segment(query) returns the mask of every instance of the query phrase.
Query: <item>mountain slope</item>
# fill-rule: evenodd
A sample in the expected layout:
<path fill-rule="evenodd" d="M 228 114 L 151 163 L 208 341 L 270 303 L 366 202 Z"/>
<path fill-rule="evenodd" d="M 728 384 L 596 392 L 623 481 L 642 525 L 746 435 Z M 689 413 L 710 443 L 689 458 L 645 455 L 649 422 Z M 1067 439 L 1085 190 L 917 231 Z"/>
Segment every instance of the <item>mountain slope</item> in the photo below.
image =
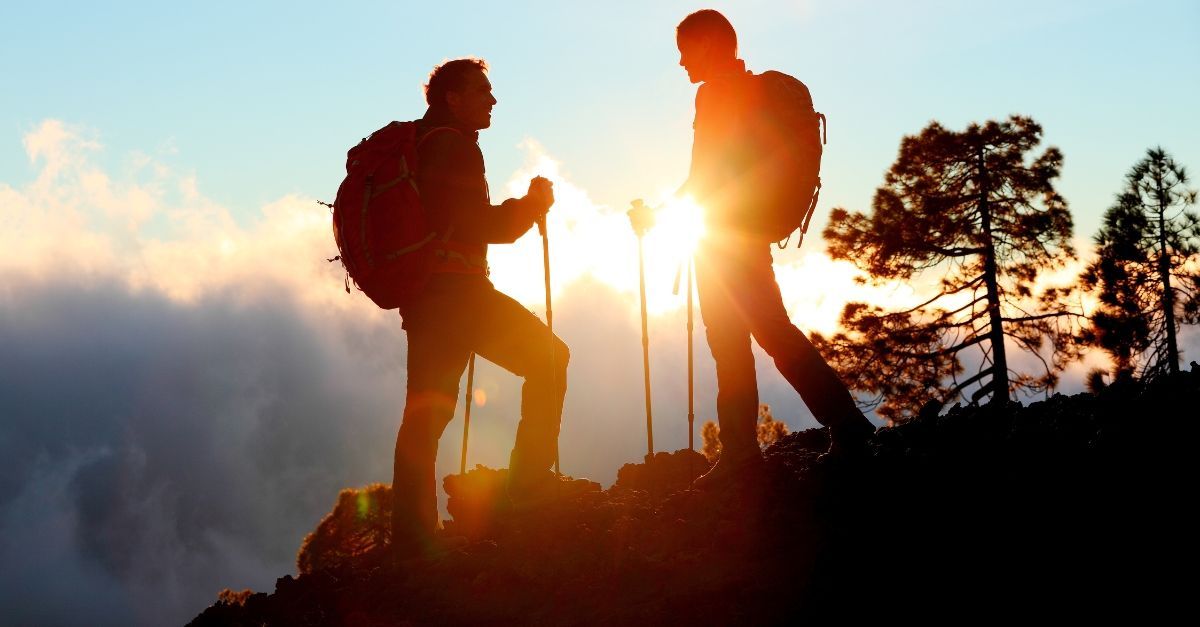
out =
<path fill-rule="evenodd" d="M 877 432 L 870 456 L 829 467 L 815 463 L 827 442 L 824 429 L 790 434 L 767 450 L 765 473 L 737 491 L 709 495 L 680 489 L 705 466 L 688 451 L 659 455 L 651 464 L 626 465 L 610 490 L 579 495 L 537 511 L 515 514 L 494 501 L 503 472 L 481 468 L 446 480 L 453 520 L 446 530 L 473 538 L 463 551 L 393 566 L 375 549 L 323 561 L 324 569 L 279 580 L 273 594 L 228 595 L 196 618 L 191 625 L 608 624 L 781 624 L 806 619 L 912 618 L 927 621 L 1131 616 L 1141 621 L 1167 616 L 1187 599 L 1184 577 L 1174 578 L 1172 566 L 1188 568 L 1195 546 L 1187 510 L 1190 505 L 1200 368 L 1147 386 L 1133 385 L 1019 406 L 954 408 L 945 414 Z"/>

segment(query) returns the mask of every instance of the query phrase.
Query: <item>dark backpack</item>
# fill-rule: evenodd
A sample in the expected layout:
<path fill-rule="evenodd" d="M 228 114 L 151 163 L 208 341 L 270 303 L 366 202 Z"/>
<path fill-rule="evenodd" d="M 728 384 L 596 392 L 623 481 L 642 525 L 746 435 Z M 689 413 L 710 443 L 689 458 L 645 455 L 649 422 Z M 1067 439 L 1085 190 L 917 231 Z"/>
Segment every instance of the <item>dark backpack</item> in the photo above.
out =
<path fill-rule="evenodd" d="M 797 247 L 802 243 L 818 199 L 820 187 L 820 168 L 824 142 L 825 115 L 815 111 L 809 89 L 798 79 L 777 71 L 768 71 L 756 76 L 756 127 L 754 131 L 757 156 L 751 177 L 754 202 L 750 228 L 770 241 L 782 242 L 781 249 L 798 228 L 801 233 Z"/>
<path fill-rule="evenodd" d="M 373 133 L 348 151 L 346 164 L 347 174 L 340 186 L 333 207 L 333 232 L 340 259 L 348 274 L 347 292 L 350 278 L 375 304 L 384 309 L 398 308 L 410 296 L 422 288 L 432 271 L 438 234 L 430 228 L 422 207 L 417 185 L 417 150 L 420 140 L 415 122 L 392 122 Z"/>

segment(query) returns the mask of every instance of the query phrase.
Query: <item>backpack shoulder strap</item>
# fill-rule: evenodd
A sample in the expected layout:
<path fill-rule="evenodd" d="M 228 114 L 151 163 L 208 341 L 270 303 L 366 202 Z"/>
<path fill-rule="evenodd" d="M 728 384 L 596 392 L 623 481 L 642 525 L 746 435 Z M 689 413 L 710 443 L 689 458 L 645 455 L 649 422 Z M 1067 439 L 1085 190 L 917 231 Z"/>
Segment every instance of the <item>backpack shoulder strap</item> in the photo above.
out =
<path fill-rule="evenodd" d="M 428 130 L 417 140 L 416 145 L 417 150 L 431 137 L 444 131 L 448 131 L 458 135 L 463 134 L 460 130 L 456 128 L 448 126 L 440 126 Z"/>

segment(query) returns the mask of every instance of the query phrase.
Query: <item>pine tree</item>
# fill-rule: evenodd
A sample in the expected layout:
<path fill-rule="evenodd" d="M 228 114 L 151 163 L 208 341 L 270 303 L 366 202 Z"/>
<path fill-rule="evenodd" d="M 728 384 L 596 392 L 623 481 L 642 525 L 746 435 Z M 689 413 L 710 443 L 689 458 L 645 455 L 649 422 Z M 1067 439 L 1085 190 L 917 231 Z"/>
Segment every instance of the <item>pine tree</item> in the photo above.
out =
<path fill-rule="evenodd" d="M 1083 336 L 1086 341 L 1107 351 L 1113 359 L 1116 378 L 1149 377 L 1178 372 L 1181 358 L 1177 336 L 1181 324 L 1194 324 L 1200 320 L 1200 218 L 1188 208 L 1196 203 L 1197 192 L 1188 188 L 1186 170 L 1159 146 L 1148 150 L 1145 158 L 1133 166 L 1126 177 L 1126 185 L 1111 208 L 1106 211 L 1100 231 L 1095 236 L 1097 258 L 1090 263 L 1081 276 L 1081 288 L 1096 295 L 1100 304 Z"/>
<path fill-rule="evenodd" d="M 1053 187 L 1063 163 L 1059 149 L 1050 146 L 1037 156 L 1031 155 L 1041 142 L 1042 128 L 1029 117 L 1013 116 L 1003 121 L 972 124 L 962 132 L 951 131 L 935 122 L 901 142 L 899 154 L 874 196 L 870 215 L 835 207 L 824 233 L 832 258 L 852 261 L 875 285 L 899 281 L 920 285 L 934 276 L 936 284 L 917 306 L 900 309 L 857 303 L 847 304 L 841 320 L 843 331 L 828 339 L 817 336 L 818 346 L 852 389 L 871 394 L 881 416 L 899 421 L 925 408 L 937 408 L 975 386 L 971 401 L 1006 402 L 1015 388 L 1039 391 L 1053 387 L 1067 355 L 1066 307 L 1037 301 L 1032 290 L 1039 277 L 1071 260 L 1072 220 L 1065 201 Z M 1040 375 L 1014 371 L 1009 363 L 1006 341 L 1036 356 L 1042 366 Z M 961 354 L 969 348 L 979 352 L 979 367 L 965 378 Z M 1043 345 L 1048 337 L 1054 350 L 1047 361 Z"/>

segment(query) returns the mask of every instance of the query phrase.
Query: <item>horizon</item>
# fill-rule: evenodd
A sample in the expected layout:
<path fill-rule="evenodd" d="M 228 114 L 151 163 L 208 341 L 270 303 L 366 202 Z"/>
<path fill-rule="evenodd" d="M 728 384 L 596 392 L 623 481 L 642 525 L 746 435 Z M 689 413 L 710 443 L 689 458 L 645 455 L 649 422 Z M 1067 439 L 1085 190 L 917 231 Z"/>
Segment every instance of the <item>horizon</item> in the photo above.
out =
<path fill-rule="evenodd" d="M 698 5 L 675 3 L 598 7 L 446 5 L 408 9 L 381 3 L 346 9 L 288 4 L 216 9 L 131 3 L 113 7 L 18 6 L 3 32 L 0 63 L 10 96 L 0 114 L 0 212 L 4 223 L 0 333 L 10 354 L 0 377 L 6 428 L 0 434 L 0 557 L 33 573 L 32 594 L 5 573 L 0 613 L 29 617 L 41 609 L 65 622 L 87 610 L 119 623 L 156 624 L 193 615 L 222 587 L 259 589 L 293 568 L 299 541 L 331 506 L 340 488 L 390 480 L 392 447 L 403 401 L 405 341 L 396 313 L 379 311 L 361 294 L 346 295 L 325 207 L 343 176 L 345 151 L 384 122 L 423 115 L 420 85 L 441 60 L 474 54 L 488 60 L 499 103 L 481 142 L 494 199 L 519 194 L 534 173 L 554 179 L 558 201 L 549 215 L 556 331 L 573 350 L 561 443 L 564 472 L 611 484 L 621 463 L 640 460 L 645 450 L 635 240 L 624 213 L 634 197 L 662 203 L 687 175 L 695 88 L 678 65 L 673 26 Z M 952 130 L 1021 112 L 1043 125 L 1043 144 L 1062 149 L 1065 167 L 1056 187 L 1068 202 L 1081 261 L 1128 168 L 1159 144 L 1180 163 L 1200 169 L 1200 126 L 1192 110 L 1200 90 L 1194 66 L 1200 55 L 1200 6 L 1193 2 L 1018 2 L 1004 7 L 929 1 L 920 3 L 712 2 L 735 24 L 742 58 L 756 71 L 779 69 L 806 81 L 830 124 L 820 204 L 803 248 L 775 252 L 776 270 L 791 318 L 803 329 L 831 333 L 848 299 L 900 302 L 918 295 L 910 286 L 857 287 L 851 265 L 828 258 L 821 232 L 833 207 L 865 212 L 902 140 L 936 120 Z M 670 289 L 683 249 L 653 234 L 647 263 L 656 445 L 667 452 L 687 446 L 684 304 Z M 520 381 L 481 359 L 476 375 L 469 465 L 505 466 L 515 430 Z M 512 246 L 493 246 L 489 255 L 496 286 L 543 315 L 541 243 L 533 230 Z M 817 426 L 802 402 L 756 346 L 761 398 L 792 431 Z M 715 375 L 696 308 L 697 425 L 714 418 Z M 458 471 L 462 394 L 454 419 L 440 443 L 438 477 Z M 1107 361 L 1096 352 L 1064 373 L 1059 392 L 1083 391 L 1087 370 Z M 1185 363 L 1200 356 L 1200 331 L 1192 325 L 1180 335 Z M 22 557 L 22 546 L 47 546 L 42 558 Z"/>

